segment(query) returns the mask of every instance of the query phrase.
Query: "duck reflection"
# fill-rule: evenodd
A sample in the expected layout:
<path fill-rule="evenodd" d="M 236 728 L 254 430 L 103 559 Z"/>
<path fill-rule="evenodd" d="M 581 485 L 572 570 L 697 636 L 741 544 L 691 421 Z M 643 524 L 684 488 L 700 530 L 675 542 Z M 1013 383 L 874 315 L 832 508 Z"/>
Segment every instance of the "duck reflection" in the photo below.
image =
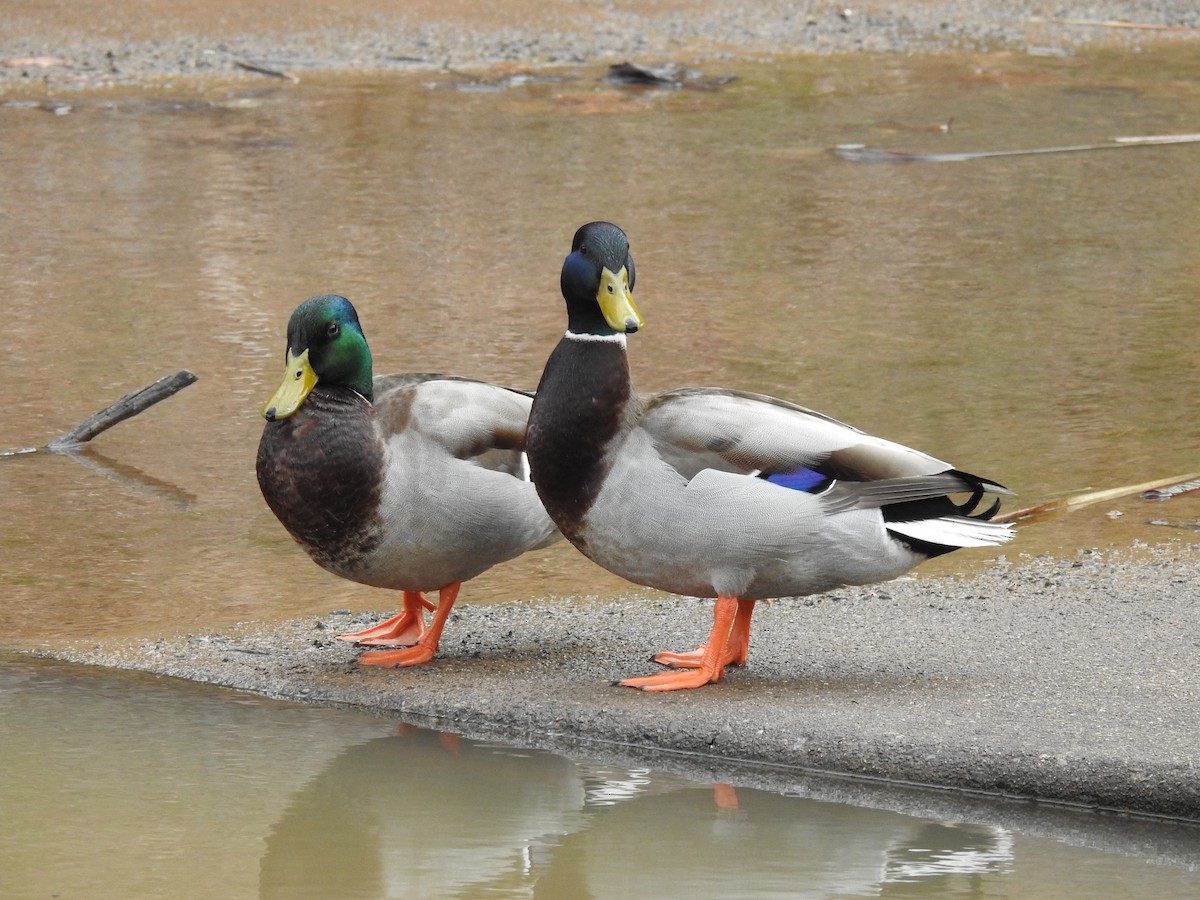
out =
<path fill-rule="evenodd" d="M 782 897 L 907 896 L 919 881 L 918 896 L 970 896 L 979 875 L 1000 871 L 1011 857 L 1011 843 L 1006 832 L 988 827 L 945 826 L 895 814 L 753 790 L 693 786 L 668 793 L 636 797 L 590 818 L 586 828 L 563 838 L 532 897 Z"/>
<path fill-rule="evenodd" d="M 585 798 L 577 767 L 569 760 L 547 754 L 495 748 L 421 729 L 404 728 L 397 736 L 372 740 L 346 749 L 297 795 L 268 837 L 260 871 L 260 897 L 453 897 L 471 887 L 509 890 L 533 882 L 533 845 L 580 828 Z"/>
<path fill-rule="evenodd" d="M 969 893 L 979 875 L 1002 871 L 1012 860 L 1011 834 L 991 827 L 946 825 L 897 814 L 722 785 L 704 785 L 666 774 L 576 761 L 545 752 L 508 748 L 402 726 L 398 734 L 348 747 L 295 796 L 267 838 L 260 868 L 260 897 L 426 898 L 491 895 L 536 898 L 658 896 L 904 896 L 916 881 L 950 896 Z"/>

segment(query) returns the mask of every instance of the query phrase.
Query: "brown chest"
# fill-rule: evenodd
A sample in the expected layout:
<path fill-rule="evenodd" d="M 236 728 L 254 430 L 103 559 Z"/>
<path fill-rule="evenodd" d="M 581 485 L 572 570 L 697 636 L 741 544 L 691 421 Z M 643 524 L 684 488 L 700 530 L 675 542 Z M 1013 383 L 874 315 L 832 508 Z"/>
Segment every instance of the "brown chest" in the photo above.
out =
<path fill-rule="evenodd" d="M 370 552 L 378 542 L 380 500 L 383 486 L 384 451 L 373 424 L 368 404 L 342 403 L 317 394 L 315 389 L 299 412 L 285 420 L 267 423 L 260 440 L 256 468 L 264 499 L 285 528 L 322 566 L 336 570 L 346 567 L 349 561 Z"/>

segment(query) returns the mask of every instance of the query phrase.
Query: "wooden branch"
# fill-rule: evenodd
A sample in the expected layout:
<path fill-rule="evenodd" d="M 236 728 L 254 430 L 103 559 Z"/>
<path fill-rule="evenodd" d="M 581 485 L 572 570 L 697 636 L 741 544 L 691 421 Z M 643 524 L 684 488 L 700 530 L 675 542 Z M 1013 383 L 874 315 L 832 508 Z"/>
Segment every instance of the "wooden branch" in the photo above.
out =
<path fill-rule="evenodd" d="M 1159 480 L 1121 487 L 1087 492 L 1072 496 L 1058 498 L 1030 507 L 1020 509 L 995 517 L 992 521 L 1009 523 L 1030 522 L 1063 514 L 1085 506 L 1122 498 L 1134 494 L 1141 494 L 1168 486 L 1200 480 L 1200 472 Z"/>
<path fill-rule="evenodd" d="M 1200 143 L 1200 133 L 1183 134 L 1119 136 L 1102 143 L 1004 150 L 914 153 L 873 148 L 859 143 L 837 145 L 831 150 L 836 156 L 852 162 L 872 163 L 955 162 L 996 157 L 1019 156 L 1133 148 L 1137 147 Z"/>
<path fill-rule="evenodd" d="M 186 370 L 181 370 L 173 375 L 162 378 L 147 387 L 127 394 L 108 407 L 90 417 L 75 428 L 50 442 L 45 449 L 56 452 L 70 452 L 120 422 L 140 413 L 164 399 L 168 398 L 197 380 L 197 376 Z"/>

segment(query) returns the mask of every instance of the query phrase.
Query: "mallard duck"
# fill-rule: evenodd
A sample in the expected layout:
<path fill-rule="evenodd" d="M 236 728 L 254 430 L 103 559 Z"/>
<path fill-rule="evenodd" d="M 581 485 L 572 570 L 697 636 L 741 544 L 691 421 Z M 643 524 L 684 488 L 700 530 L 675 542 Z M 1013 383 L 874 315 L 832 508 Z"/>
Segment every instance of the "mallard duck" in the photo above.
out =
<path fill-rule="evenodd" d="M 959 470 L 922 452 L 865 433 L 816 412 L 779 399 L 736 390 L 689 387 L 648 395 L 637 394 L 631 384 L 625 338 L 645 324 L 631 297 L 636 275 L 626 235 L 611 223 L 593 222 L 578 229 L 560 275 L 569 328 L 548 359 L 532 408 L 526 444 L 533 481 L 547 511 L 569 541 L 599 565 L 635 583 L 678 594 L 716 598 L 713 625 L 706 643 L 690 653 L 659 653 L 654 660 L 675 670 L 619 682 L 651 692 L 691 688 L 720 680 L 726 665 L 746 663 L 752 613 L 757 599 L 815 594 L 841 585 L 873 583 L 898 576 L 924 560 L 963 547 L 993 547 L 1013 537 L 1009 527 L 991 521 L 1000 501 L 981 509 L 984 494 L 1010 494 L 1001 484 Z"/>
<path fill-rule="evenodd" d="M 405 374 L 372 378 L 372 357 L 354 306 L 341 295 L 320 295 L 301 303 L 290 317 L 283 383 L 262 409 L 266 422 L 257 454 L 257 478 L 267 504 L 287 530 L 320 566 L 354 582 L 402 591 L 403 610 L 380 625 L 339 637 L 366 645 L 405 648 L 363 653 L 360 664 L 397 667 L 418 665 L 432 659 L 461 584 L 497 564 L 556 541 L 560 536 L 541 506 L 529 478 L 522 448 L 531 395 L 480 381 L 435 374 Z M 439 590 L 436 608 L 422 594 Z M 426 628 L 425 611 L 435 613 Z"/>

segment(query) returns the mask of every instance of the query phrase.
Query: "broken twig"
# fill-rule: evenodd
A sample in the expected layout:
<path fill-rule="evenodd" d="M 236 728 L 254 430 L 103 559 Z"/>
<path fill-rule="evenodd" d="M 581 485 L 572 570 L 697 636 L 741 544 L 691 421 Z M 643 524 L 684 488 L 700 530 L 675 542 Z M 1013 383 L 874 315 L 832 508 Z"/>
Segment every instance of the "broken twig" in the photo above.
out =
<path fill-rule="evenodd" d="M 38 68 L 69 67 L 74 65 L 73 61 L 68 58 L 44 55 L 42 56 L 11 58 L 0 61 L 0 65 L 7 68 Z"/>
<path fill-rule="evenodd" d="M 147 387 L 127 394 L 108 407 L 95 414 L 73 429 L 50 442 L 45 449 L 55 452 L 70 452 L 120 422 L 140 413 L 164 399 L 168 398 L 197 380 L 197 376 L 186 370 L 181 370 L 173 375 L 162 378 Z"/>

